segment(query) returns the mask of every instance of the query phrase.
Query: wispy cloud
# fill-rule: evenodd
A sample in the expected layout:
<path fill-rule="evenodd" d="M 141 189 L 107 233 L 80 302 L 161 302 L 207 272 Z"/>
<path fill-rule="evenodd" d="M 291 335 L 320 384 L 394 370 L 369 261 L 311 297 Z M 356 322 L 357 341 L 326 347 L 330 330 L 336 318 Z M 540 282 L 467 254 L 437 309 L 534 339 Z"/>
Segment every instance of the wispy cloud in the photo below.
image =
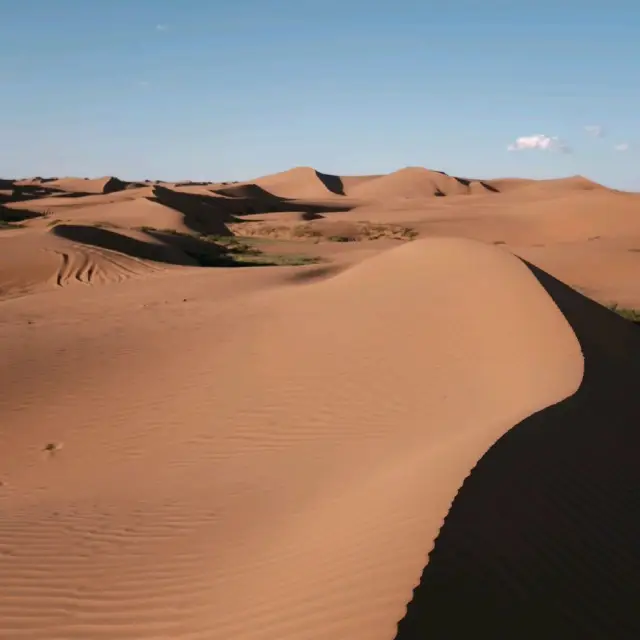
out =
<path fill-rule="evenodd" d="M 570 153 L 570 148 L 556 136 L 549 136 L 542 134 L 534 134 L 536 135 L 524 136 L 519 137 L 511 144 L 506 148 L 510 151 L 532 150 L 555 151 L 563 153 Z"/>
<path fill-rule="evenodd" d="M 626 142 L 614 145 L 614 150 L 621 152 L 628 151 L 630 148 L 630 144 Z"/>
<path fill-rule="evenodd" d="M 603 125 L 586 125 L 584 128 L 587 133 L 592 136 L 598 138 L 603 137 L 605 133 Z"/>
<path fill-rule="evenodd" d="M 163 32 L 168 30 L 168 26 L 165 24 L 157 24 L 155 28 L 158 31 Z"/>

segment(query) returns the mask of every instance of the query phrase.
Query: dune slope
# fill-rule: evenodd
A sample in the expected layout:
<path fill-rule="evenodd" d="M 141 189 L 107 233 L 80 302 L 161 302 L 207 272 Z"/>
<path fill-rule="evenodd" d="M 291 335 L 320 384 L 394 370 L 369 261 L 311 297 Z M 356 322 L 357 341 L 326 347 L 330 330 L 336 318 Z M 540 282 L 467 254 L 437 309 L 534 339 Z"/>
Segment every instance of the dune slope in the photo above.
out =
<path fill-rule="evenodd" d="M 474 635 L 501 638 L 631 638 L 640 636 L 640 620 L 637 615 L 640 521 L 635 492 L 640 480 L 637 452 L 640 447 L 640 402 L 636 393 L 640 375 L 640 329 L 590 301 L 538 269 L 530 267 L 573 327 L 585 355 L 584 380 L 576 393 L 559 403 L 530 416 L 502 437 L 477 464 L 459 492 L 441 530 L 406 615 L 399 625 L 396 640 L 467 637 L 470 628 Z"/>
<path fill-rule="evenodd" d="M 357 185 L 350 192 L 351 196 L 369 200 L 374 199 L 384 200 L 392 198 L 427 198 L 439 196 L 462 195 L 484 193 L 496 193 L 497 189 L 488 183 L 476 180 L 453 177 L 437 171 L 433 171 L 420 167 L 408 167 L 397 171 Z"/>
<path fill-rule="evenodd" d="M 34 296 L 4 302 L 0 334 L 3 393 L 0 397 L 0 546 L 2 569 L 0 617 L 6 637 L 37 639 L 135 638 L 283 640 L 392 639 L 443 519 L 467 473 L 498 438 L 527 416 L 572 394 L 582 381 L 583 355 L 569 324 L 526 266 L 504 251 L 466 240 L 428 240 L 403 245 L 331 277 L 293 284 L 268 269 L 223 275 L 218 269 L 205 278 L 170 277 L 126 282 L 100 297 L 98 289 L 67 289 L 47 298 L 47 312 Z"/>
<path fill-rule="evenodd" d="M 164 264 L 194 264 L 184 254 L 158 242 L 145 234 L 132 234 L 139 237 L 130 237 L 115 232 L 88 226 L 62 225 L 51 230 L 40 230 L 28 233 L 0 236 L 0 299 L 49 290 L 75 284 L 101 284 L 119 282 L 159 271 Z"/>

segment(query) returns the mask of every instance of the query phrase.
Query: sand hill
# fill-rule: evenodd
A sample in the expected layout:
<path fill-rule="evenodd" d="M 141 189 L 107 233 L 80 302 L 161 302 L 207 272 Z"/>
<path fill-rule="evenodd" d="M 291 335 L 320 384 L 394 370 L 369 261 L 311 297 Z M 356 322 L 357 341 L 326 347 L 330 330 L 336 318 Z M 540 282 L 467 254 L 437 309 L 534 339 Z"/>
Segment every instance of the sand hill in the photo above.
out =
<path fill-rule="evenodd" d="M 345 177 L 299 168 L 239 183 L 144 183 L 35 179 L 3 182 L 0 209 L 0 548 L 0 637 L 39 640 L 149 638 L 275 640 L 404 640 L 466 637 L 471 620 L 476 634 L 502 638 L 631 638 L 640 635 L 635 609 L 638 520 L 634 503 L 640 410 L 635 387 L 640 376 L 640 328 L 602 305 L 640 306 L 640 194 L 616 192 L 579 177 L 551 181 L 462 179 L 416 167 L 381 176 Z"/>
<path fill-rule="evenodd" d="M 464 195 L 474 193 L 493 193 L 499 191 L 487 182 L 454 177 L 440 172 L 431 171 L 420 167 L 409 167 L 387 175 L 379 177 L 356 186 L 350 193 L 354 196 L 369 200 L 397 198 L 420 198 L 438 196 L 447 196 Z"/>

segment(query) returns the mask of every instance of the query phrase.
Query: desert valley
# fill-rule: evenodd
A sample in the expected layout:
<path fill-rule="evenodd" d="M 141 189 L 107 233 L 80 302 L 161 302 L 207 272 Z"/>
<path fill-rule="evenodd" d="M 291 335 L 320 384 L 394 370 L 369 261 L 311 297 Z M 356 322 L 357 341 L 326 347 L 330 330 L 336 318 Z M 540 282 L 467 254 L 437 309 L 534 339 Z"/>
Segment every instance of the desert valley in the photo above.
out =
<path fill-rule="evenodd" d="M 634 638 L 640 630 L 633 608 L 640 518 L 634 499 L 638 483 L 640 342 L 640 271 L 640 193 L 616 191 L 579 176 L 550 180 L 461 178 L 415 166 L 373 176 L 338 176 L 302 167 L 238 183 L 127 181 L 115 177 L 0 179 L 0 638 L 51 640 L 372 640 L 453 639 L 482 635 L 498 638 Z"/>

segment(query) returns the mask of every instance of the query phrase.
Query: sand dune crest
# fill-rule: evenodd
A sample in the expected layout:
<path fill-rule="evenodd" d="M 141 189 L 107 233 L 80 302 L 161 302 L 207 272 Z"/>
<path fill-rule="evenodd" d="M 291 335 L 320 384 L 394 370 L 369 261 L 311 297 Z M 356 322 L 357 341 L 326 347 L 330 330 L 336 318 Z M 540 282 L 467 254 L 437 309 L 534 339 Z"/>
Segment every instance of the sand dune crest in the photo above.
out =
<path fill-rule="evenodd" d="M 212 314 L 210 283 L 185 313 L 172 306 L 154 308 L 152 325 L 138 313 L 115 333 L 104 333 L 126 309 L 126 287 L 118 288 L 79 324 L 53 305 L 46 335 L 33 331 L 27 343 L 24 324 L 0 326 L 10 376 L 0 416 L 12 429 L 2 431 L 6 489 L 1 498 L 0 544 L 5 551 L 0 613 L 8 633 L 34 638 L 100 636 L 246 638 L 391 638 L 453 496 L 474 463 L 499 436 L 528 414 L 572 394 L 582 378 L 582 356 L 571 329 L 527 268 L 504 251 L 469 241 L 443 240 L 410 243 L 326 279 L 254 292 Z M 52 350 L 57 353 L 54 380 L 40 379 Z M 48 406 L 48 421 L 37 420 L 38 407 L 23 400 L 37 397 Z M 169 281 L 152 280 L 145 287 L 169 293 Z M 65 443 L 53 456 L 40 450 L 49 441 Z M 123 394 L 122 382 L 149 379 L 154 386 L 133 385 Z M 72 395 L 57 392 L 70 385 L 76 390 Z M 30 298 L 12 302 L 28 309 Z"/>

